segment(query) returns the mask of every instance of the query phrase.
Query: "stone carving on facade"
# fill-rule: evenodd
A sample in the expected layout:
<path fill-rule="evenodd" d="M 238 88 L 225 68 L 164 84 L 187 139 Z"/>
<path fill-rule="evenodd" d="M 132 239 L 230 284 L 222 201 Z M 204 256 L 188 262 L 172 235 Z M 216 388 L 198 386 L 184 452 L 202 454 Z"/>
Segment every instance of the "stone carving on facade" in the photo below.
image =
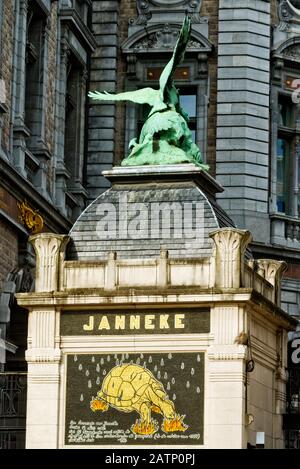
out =
<path fill-rule="evenodd" d="M 300 44 L 295 44 L 297 45 L 293 45 L 286 48 L 283 53 L 283 56 L 287 58 L 290 58 L 298 60 L 300 59 Z"/>
<path fill-rule="evenodd" d="M 148 35 L 135 43 L 133 47 L 134 51 L 146 50 L 153 49 L 164 49 L 169 50 L 174 47 L 178 38 L 179 34 L 179 28 L 169 24 L 165 24 L 162 29 L 160 27 L 160 30 Z M 188 42 L 187 49 L 198 49 L 203 47 L 203 44 L 202 44 L 194 38 Z"/>
<path fill-rule="evenodd" d="M 279 6 L 278 9 L 278 14 L 280 22 L 278 28 L 279 30 L 284 31 L 289 31 L 291 28 L 290 22 L 300 23 L 300 8 L 299 10 L 300 5 L 296 1 L 284 0 L 280 0 Z"/>
<path fill-rule="evenodd" d="M 180 32 L 180 25 L 172 23 L 166 23 L 163 25 L 150 25 L 145 34 L 145 30 L 137 32 L 125 41 L 122 46 L 123 51 L 127 56 L 137 53 L 145 52 L 146 53 L 160 51 L 170 51 L 174 48 Z M 204 52 L 207 54 L 211 52 L 212 46 L 210 42 L 198 32 L 193 30 L 191 32 L 191 36 L 187 44 L 187 51 L 194 52 Z M 134 68 L 135 66 L 136 59 L 132 59 Z M 208 59 L 206 55 L 204 59 Z"/>
<path fill-rule="evenodd" d="M 267 280 L 275 289 L 275 301 L 279 306 L 280 302 L 281 290 L 280 288 L 282 275 L 287 268 L 287 264 L 283 261 L 279 261 L 267 259 L 258 259 L 257 262 L 257 273 Z"/>
<path fill-rule="evenodd" d="M 203 21 L 203 18 L 199 16 L 202 0 L 137 0 L 137 4 L 138 18 L 133 22 L 138 25 L 145 24 L 150 20 L 152 16 L 152 12 L 162 10 L 166 8 L 169 10 L 175 10 L 187 11 L 190 15 L 191 21 L 195 23 Z"/>
<path fill-rule="evenodd" d="M 174 84 L 173 76 L 176 69 L 184 60 L 185 51 L 190 40 L 191 28 L 190 18 L 186 14 L 172 56 L 160 75 L 159 84 L 159 90 L 148 87 L 116 94 L 111 94 L 106 92 L 90 91 L 87 95 L 97 101 L 128 101 L 140 104 L 149 104 L 150 112 L 143 126 L 138 138 L 132 139 L 129 145 L 130 154 L 122 161 L 121 166 L 139 166 L 151 164 L 163 164 L 194 163 L 206 170 L 208 166 L 203 163 L 199 147 L 193 142 L 191 134 L 187 124 L 188 116 L 180 106 L 179 92 Z"/>

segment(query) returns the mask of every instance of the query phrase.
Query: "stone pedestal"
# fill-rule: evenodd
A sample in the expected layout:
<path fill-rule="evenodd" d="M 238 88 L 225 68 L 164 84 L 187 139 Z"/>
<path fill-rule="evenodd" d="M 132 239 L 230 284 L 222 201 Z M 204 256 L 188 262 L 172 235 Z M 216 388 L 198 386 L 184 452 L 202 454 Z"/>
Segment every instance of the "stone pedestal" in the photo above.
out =
<path fill-rule="evenodd" d="M 284 265 L 271 260 L 249 261 L 250 252 L 245 253 L 251 238 L 250 232 L 236 229 L 215 201 L 214 195 L 221 188 L 206 174 L 192 164 L 175 167 L 120 168 L 104 174 L 112 181 L 112 188 L 95 200 L 79 218 L 68 236 L 41 234 L 32 238 L 37 257 L 36 292 L 17 294 L 18 303 L 29 310 L 28 349 L 25 356 L 28 362 L 27 448 L 155 447 L 242 448 L 255 444 L 256 432 L 265 432 L 266 448 L 283 447 L 282 416 L 284 409 L 286 377 L 285 373 L 287 332 L 295 327 L 296 322 L 279 308 L 280 278 Z M 161 204 L 159 223 L 153 225 L 153 204 Z M 191 223 L 196 237 L 188 237 L 185 223 Z M 149 427 L 143 426 L 145 409 L 151 413 Z M 176 421 L 175 412 L 184 418 Z M 197 218 L 197 203 L 201 216 Z"/>

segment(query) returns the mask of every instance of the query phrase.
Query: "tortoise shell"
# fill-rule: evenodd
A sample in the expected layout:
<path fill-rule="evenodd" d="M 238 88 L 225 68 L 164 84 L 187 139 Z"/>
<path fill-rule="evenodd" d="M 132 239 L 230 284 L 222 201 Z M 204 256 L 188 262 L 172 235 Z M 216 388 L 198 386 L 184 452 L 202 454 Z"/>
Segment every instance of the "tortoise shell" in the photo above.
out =
<path fill-rule="evenodd" d="M 116 407 L 129 408 L 143 398 L 146 390 L 155 383 L 156 386 L 160 384 L 154 377 L 150 371 L 138 365 L 132 364 L 124 364 L 115 367 L 110 371 L 103 381 L 101 391 L 98 393 L 98 397 L 110 404 Z M 144 400 L 147 400 L 146 395 Z"/>

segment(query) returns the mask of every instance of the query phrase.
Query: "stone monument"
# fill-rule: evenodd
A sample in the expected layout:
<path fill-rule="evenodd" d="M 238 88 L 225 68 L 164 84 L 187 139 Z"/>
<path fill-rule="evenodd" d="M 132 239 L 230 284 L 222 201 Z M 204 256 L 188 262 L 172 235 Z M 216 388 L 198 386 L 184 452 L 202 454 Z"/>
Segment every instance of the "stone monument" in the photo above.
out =
<path fill-rule="evenodd" d="M 31 241 L 36 253 L 35 292 L 17 294 L 18 303 L 28 310 L 28 347 L 26 354 L 28 369 L 27 426 L 26 448 L 134 448 L 138 447 L 223 448 L 246 448 L 255 444 L 258 435 L 264 435 L 265 448 L 280 448 L 284 446 L 282 420 L 285 405 L 287 334 L 297 323 L 280 308 L 280 280 L 285 267 L 284 263 L 267 259 L 254 260 L 248 247 L 252 237 L 249 232 L 237 229 L 227 215 L 217 204 L 215 194 L 223 190 L 209 174 L 201 161 L 200 152 L 191 140 L 184 111 L 180 107 L 178 94 L 172 82 L 174 67 L 182 60 L 190 28 L 190 19 L 186 17 L 171 60 L 161 74 L 159 90 L 140 90 L 134 94 L 122 93 L 118 95 L 92 94 L 103 99 L 131 99 L 152 104 L 152 108 L 138 140 L 132 144 L 131 152 L 121 166 L 102 173 L 113 184 L 81 214 L 68 235 L 45 233 L 32 236 Z"/>
<path fill-rule="evenodd" d="M 189 117 L 180 105 L 180 96 L 174 83 L 173 76 L 177 66 L 183 62 L 186 48 L 190 38 L 191 26 L 191 20 L 186 14 L 172 57 L 161 74 L 159 82 L 160 86 L 158 90 L 149 87 L 133 91 L 126 92 L 113 95 L 105 92 L 89 92 L 90 97 L 97 100 L 131 101 L 135 103 L 149 105 L 151 109 L 147 119 L 143 126 L 138 140 L 134 138 L 129 145 L 131 151 L 128 157 L 123 160 L 122 166 L 159 165 L 185 163 L 194 163 L 200 167 L 208 169 L 202 162 L 199 148 L 193 141 L 188 125 Z"/>

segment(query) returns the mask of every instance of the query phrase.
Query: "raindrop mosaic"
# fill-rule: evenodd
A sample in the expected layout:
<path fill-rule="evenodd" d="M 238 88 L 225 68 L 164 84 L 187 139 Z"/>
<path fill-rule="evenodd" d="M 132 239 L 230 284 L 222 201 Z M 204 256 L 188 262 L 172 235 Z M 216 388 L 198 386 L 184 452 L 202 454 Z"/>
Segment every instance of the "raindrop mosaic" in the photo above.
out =
<path fill-rule="evenodd" d="M 204 353 L 173 353 L 128 353 L 81 355 L 68 355 L 67 364 L 66 418 L 65 444 L 70 445 L 146 445 L 201 445 L 203 441 L 204 375 Z M 141 407 L 144 402 L 150 410 L 150 423 L 146 430 L 143 426 Z"/>

